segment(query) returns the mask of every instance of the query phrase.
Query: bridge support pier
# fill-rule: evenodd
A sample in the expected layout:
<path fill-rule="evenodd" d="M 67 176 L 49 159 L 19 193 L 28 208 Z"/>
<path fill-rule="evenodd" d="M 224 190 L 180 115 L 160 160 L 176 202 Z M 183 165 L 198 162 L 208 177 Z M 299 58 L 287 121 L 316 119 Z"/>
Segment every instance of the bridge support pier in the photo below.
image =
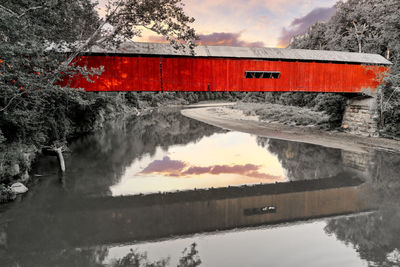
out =
<path fill-rule="evenodd" d="M 377 98 L 376 96 L 359 96 L 348 99 L 342 123 L 342 128 L 351 133 L 364 136 L 371 136 L 376 137 L 379 135 L 378 126 L 378 121 L 379 117 L 378 113 Z"/>

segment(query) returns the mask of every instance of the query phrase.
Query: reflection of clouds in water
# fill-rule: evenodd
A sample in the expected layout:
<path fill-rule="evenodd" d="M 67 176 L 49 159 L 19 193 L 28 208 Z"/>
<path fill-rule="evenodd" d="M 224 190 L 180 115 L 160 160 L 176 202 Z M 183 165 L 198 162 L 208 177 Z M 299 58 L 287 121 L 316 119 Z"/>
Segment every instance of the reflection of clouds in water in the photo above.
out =
<path fill-rule="evenodd" d="M 223 132 L 201 137 L 196 141 L 192 143 L 171 145 L 167 147 L 157 146 L 154 152 L 145 154 L 141 157 L 136 158 L 125 170 L 119 182 L 110 188 L 114 196 L 143 193 L 166 192 L 181 190 L 203 189 L 212 187 L 216 188 L 249 184 L 281 182 L 286 181 L 285 174 L 276 156 L 271 154 L 267 149 L 257 144 L 256 137 L 248 134 L 236 132 Z M 192 129 L 199 129 L 203 124 L 194 124 Z M 188 136 L 187 131 L 181 136 Z"/>
<path fill-rule="evenodd" d="M 187 163 L 179 160 L 171 160 L 171 157 L 166 156 L 161 160 L 155 160 L 150 163 L 140 172 L 137 174 L 161 174 L 165 176 L 172 177 L 186 177 L 196 175 L 201 175 L 205 174 L 212 175 L 229 174 L 233 174 L 245 176 L 255 178 L 277 180 L 283 177 L 271 175 L 267 173 L 259 172 L 262 166 L 253 164 L 233 165 L 222 165 L 200 166 L 191 166 Z"/>
<path fill-rule="evenodd" d="M 170 157 L 166 156 L 161 160 L 155 160 L 148 165 L 141 173 L 152 173 L 169 172 L 173 173 L 173 172 L 182 170 L 187 164 L 181 161 L 177 160 L 171 160 Z"/>

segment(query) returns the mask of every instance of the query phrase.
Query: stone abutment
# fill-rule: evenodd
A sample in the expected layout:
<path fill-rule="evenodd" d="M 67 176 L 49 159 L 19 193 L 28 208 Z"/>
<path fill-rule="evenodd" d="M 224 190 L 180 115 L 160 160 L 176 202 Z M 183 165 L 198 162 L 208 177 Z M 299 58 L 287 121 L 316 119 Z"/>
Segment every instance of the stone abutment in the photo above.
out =
<path fill-rule="evenodd" d="M 357 97 L 348 98 L 345 110 L 342 123 L 342 128 L 350 133 L 365 136 L 371 136 L 375 137 L 379 136 L 378 123 L 379 117 L 378 113 L 377 98 L 376 96 L 357 96 Z"/>

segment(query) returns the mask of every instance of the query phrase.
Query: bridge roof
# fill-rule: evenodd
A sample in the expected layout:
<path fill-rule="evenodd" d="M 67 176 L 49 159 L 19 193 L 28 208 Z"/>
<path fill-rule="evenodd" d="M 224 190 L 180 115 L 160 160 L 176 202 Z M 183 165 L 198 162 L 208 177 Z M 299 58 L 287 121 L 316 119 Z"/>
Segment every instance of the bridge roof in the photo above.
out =
<path fill-rule="evenodd" d="M 194 57 L 211 57 L 234 58 L 261 59 L 300 61 L 318 61 L 329 62 L 352 63 L 362 64 L 385 65 L 393 64 L 380 55 L 374 54 L 347 52 L 299 49 L 277 48 L 255 47 L 212 46 L 197 46 L 194 50 Z M 103 49 L 96 46 L 87 52 L 91 53 L 137 55 L 177 56 L 193 56 L 188 48 L 176 50 L 170 44 L 162 43 L 126 42 L 125 42 L 117 49 Z"/>

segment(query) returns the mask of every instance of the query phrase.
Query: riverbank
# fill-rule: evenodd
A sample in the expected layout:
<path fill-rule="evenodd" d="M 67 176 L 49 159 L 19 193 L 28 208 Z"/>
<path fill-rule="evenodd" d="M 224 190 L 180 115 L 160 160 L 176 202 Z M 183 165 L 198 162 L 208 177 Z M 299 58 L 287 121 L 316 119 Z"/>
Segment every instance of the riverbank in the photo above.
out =
<path fill-rule="evenodd" d="M 20 141 L 9 143 L 0 143 L 0 203 L 6 203 L 16 198 L 16 193 L 11 190 L 12 184 L 21 183 L 25 185 L 29 188 L 34 181 L 34 177 L 29 173 L 34 162 L 42 155 L 47 154 L 43 151 L 50 147 L 27 141 Z M 64 141 L 60 140 L 54 141 L 52 147 L 58 146 L 64 150 L 68 151 L 68 146 L 70 141 L 80 137 L 94 132 L 103 128 L 109 121 L 146 115 L 156 109 L 159 105 L 153 104 L 149 101 L 141 100 L 135 105 L 131 104 L 127 98 L 125 100 L 107 104 L 103 107 L 91 112 L 93 113 L 91 119 L 81 123 L 76 123 L 70 128 L 73 128 Z M 173 105 L 182 104 L 183 99 L 166 99 L 165 102 L 168 105 Z"/>
<path fill-rule="evenodd" d="M 394 140 L 383 138 L 355 136 L 344 132 L 334 131 L 327 131 L 317 127 L 288 125 L 280 122 L 271 122 L 261 121 L 257 115 L 248 115 L 242 110 L 236 107 L 206 107 L 186 109 L 181 110 L 182 114 L 187 117 L 201 121 L 208 124 L 230 130 L 243 132 L 269 138 L 279 139 L 297 142 L 307 143 L 361 153 L 366 152 L 372 149 L 396 152 L 400 152 L 400 142 Z M 248 105 L 254 105 L 251 103 L 245 103 Z"/>
<path fill-rule="evenodd" d="M 86 117 L 86 113 L 81 114 L 71 119 L 65 119 L 65 124 L 68 124 L 68 132 L 62 134 L 67 136 L 63 138 L 59 135 L 53 138 L 43 133 L 41 137 L 44 141 L 40 142 L 31 142 L 30 137 L 14 142 L 7 142 L 8 140 L 3 138 L 0 131 L 0 203 L 4 203 L 9 201 L 15 199 L 16 195 L 11 189 L 11 185 L 19 182 L 25 185 L 29 188 L 31 184 L 35 179 L 29 174 L 32 165 L 43 153 L 42 149 L 48 147 L 60 147 L 68 151 L 70 141 L 80 137 L 94 132 L 103 128 L 106 123 L 113 120 L 143 116 L 152 112 L 153 110 L 168 107 L 180 108 L 185 105 L 198 101 L 198 98 L 191 100 L 192 94 L 183 95 L 174 93 L 156 94 L 147 93 L 139 94 L 131 94 L 122 95 L 114 95 L 115 99 L 110 96 L 106 95 L 104 104 L 87 111 L 91 116 Z M 57 121 L 57 124 L 63 122 Z M 216 104 L 220 105 L 221 101 Z"/>
<path fill-rule="evenodd" d="M 142 116 L 158 108 L 166 106 L 168 107 L 183 108 L 182 114 L 190 118 L 225 129 L 234 130 L 266 137 L 313 144 L 358 152 L 366 152 L 371 149 L 400 152 L 400 143 L 390 139 L 360 137 L 337 131 L 325 131 L 329 119 L 324 112 L 319 112 L 304 108 L 264 103 L 253 103 L 219 102 L 213 101 L 187 105 L 187 101 L 171 97 L 160 101 L 141 101 L 136 105 L 129 105 L 125 104 L 113 107 L 107 107 L 99 110 L 94 121 L 84 129 L 77 130 L 73 138 L 101 129 L 107 121 L 123 116 Z M 41 153 L 41 146 L 16 143 L 7 144 L 3 143 L 0 155 L 0 186 L 0 203 L 16 197 L 8 191 L 11 184 L 17 182 L 21 182 L 28 186 L 32 180 L 28 174 L 32 164 Z"/>
<path fill-rule="evenodd" d="M 45 147 L 37 144 L 18 142 L 12 142 L 14 143 L 0 144 L 1 151 L 0 156 L 0 203 L 8 202 L 16 198 L 16 193 L 11 189 L 11 185 L 17 183 L 21 183 L 25 185 L 29 188 L 34 179 L 32 177 L 29 173 L 33 164 L 38 157 L 44 154 Z M 117 110 L 116 107 L 109 107 L 99 110 L 95 120 L 90 125 L 86 125 L 85 128 L 76 128 L 73 134 L 69 136 L 67 143 L 59 142 L 60 146 L 64 149 L 68 150 L 68 141 L 78 137 L 95 131 L 103 128 L 106 122 L 123 116 L 138 116 L 149 112 L 148 108 L 141 110 L 125 105 L 120 105 Z"/>
<path fill-rule="evenodd" d="M 326 112 L 322 111 L 316 111 L 309 108 L 286 105 L 267 103 L 249 103 L 239 102 L 231 106 L 233 110 L 237 110 L 241 111 L 246 115 L 251 117 L 256 116 L 258 120 L 263 122 L 270 123 L 276 122 L 295 126 L 304 126 L 315 127 L 323 129 L 331 129 L 335 127 L 331 123 L 331 117 Z"/>

